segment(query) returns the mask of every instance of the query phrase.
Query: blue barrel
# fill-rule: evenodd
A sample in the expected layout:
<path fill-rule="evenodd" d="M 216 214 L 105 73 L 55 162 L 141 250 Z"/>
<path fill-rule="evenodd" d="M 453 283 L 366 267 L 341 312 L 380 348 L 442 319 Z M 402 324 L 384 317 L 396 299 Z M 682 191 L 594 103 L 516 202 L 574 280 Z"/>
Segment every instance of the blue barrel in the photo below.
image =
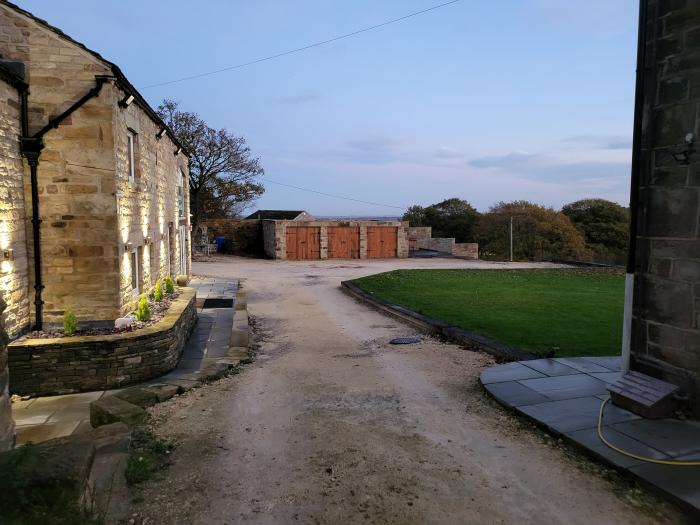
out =
<path fill-rule="evenodd" d="M 217 247 L 217 251 L 221 251 L 222 248 L 225 241 L 225 236 L 216 236 L 215 238 L 215 242 Z"/>

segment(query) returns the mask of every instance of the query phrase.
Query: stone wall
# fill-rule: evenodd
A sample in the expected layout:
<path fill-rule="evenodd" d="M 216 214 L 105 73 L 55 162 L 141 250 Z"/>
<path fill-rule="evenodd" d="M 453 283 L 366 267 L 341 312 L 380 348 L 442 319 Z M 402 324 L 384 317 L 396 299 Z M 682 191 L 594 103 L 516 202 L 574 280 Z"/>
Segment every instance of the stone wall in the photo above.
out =
<path fill-rule="evenodd" d="M 0 317 L 0 452 L 10 449 L 14 444 L 14 423 L 11 413 L 11 403 L 9 393 L 9 375 L 6 343 L 7 337 L 4 328 L 4 320 Z M 6 306 L 2 298 L 0 298 L 0 316 L 2 313 Z"/>
<path fill-rule="evenodd" d="M 214 242 L 214 239 L 218 236 L 224 236 L 226 240 L 225 248 L 224 252 L 244 256 L 254 255 L 258 256 L 263 254 L 263 239 L 261 221 L 255 220 L 233 219 L 209 219 L 203 222 L 207 229 L 207 234 L 210 242 Z"/>
<path fill-rule="evenodd" d="M 134 103 L 124 109 L 117 106 L 118 100 L 126 95 L 113 87 L 114 135 L 116 163 L 116 201 L 118 220 L 116 246 L 120 279 L 118 284 L 120 313 L 124 314 L 133 308 L 137 294 L 132 293 L 131 252 L 136 249 L 139 256 L 139 288 L 141 292 L 153 286 L 158 278 L 170 275 L 191 275 L 191 235 L 189 223 L 189 205 L 188 160 L 183 153 L 175 154 L 177 146 L 167 137 L 157 139 L 159 129 L 150 117 Z M 135 160 L 136 166 L 135 181 L 129 181 L 127 150 L 128 135 L 130 131 L 135 134 Z M 181 216 L 178 206 L 178 191 L 181 186 L 185 195 L 185 205 Z M 180 229 L 184 231 L 184 265 L 180 264 Z"/>
<path fill-rule="evenodd" d="M 452 254 L 457 257 L 468 259 L 479 259 L 479 243 L 455 243 L 453 249 Z"/>
<path fill-rule="evenodd" d="M 26 234 L 24 220 L 25 203 L 23 187 L 24 177 L 19 138 L 21 134 L 19 93 L 16 88 L 0 79 L 0 267 L 0 298 L 4 299 L 8 306 L 4 314 L 5 327 L 11 338 L 29 327 L 29 289 Z M 4 260 L 5 250 L 11 250 L 11 260 Z"/>
<path fill-rule="evenodd" d="M 700 418 L 700 146 L 697 139 L 700 128 L 700 76 L 697 71 L 700 60 L 700 3 L 692 0 L 662 1 L 649 0 L 649 20 L 646 28 L 646 56 L 643 103 L 644 107 L 641 140 L 642 147 L 637 198 L 639 206 L 631 367 L 682 386 L 696 417 Z M 692 147 L 685 143 L 689 133 Z"/>
<path fill-rule="evenodd" d="M 432 250 L 444 253 L 452 254 L 455 243 L 455 238 L 429 238 L 427 239 L 422 239 L 417 241 L 417 248 L 422 249 Z"/>
<path fill-rule="evenodd" d="M 175 368 L 197 319 L 194 289 L 185 288 L 162 320 L 150 326 L 134 332 L 102 336 L 89 336 L 54 339 L 22 339 L 11 343 L 9 347 L 10 393 L 26 395 L 47 395 L 115 388 L 157 377 Z"/>
<path fill-rule="evenodd" d="M 397 227 L 397 258 L 407 258 L 409 253 L 408 222 L 386 221 L 283 221 L 263 220 L 263 240 L 265 256 L 275 259 L 286 259 L 286 228 L 289 226 L 293 227 L 304 226 L 320 228 L 320 259 L 328 259 L 328 241 L 327 228 L 337 226 L 358 227 L 360 231 L 360 259 L 367 259 L 367 228 L 374 226 Z"/>

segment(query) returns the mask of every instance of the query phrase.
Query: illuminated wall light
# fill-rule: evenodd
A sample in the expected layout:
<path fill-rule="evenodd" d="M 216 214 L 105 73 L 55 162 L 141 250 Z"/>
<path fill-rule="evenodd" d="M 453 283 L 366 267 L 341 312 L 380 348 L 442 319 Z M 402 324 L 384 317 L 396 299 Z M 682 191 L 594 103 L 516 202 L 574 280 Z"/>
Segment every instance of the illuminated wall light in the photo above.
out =
<path fill-rule="evenodd" d="M 128 107 L 133 101 L 134 100 L 134 96 L 133 95 L 129 95 L 123 99 L 119 102 L 119 105 L 124 108 Z"/>
<path fill-rule="evenodd" d="M 167 130 L 166 128 L 162 128 L 156 135 L 157 138 L 160 139 L 166 134 Z"/>
<path fill-rule="evenodd" d="M 14 250 L 10 248 L 3 250 L 3 260 L 6 261 L 10 261 L 14 260 Z"/>
<path fill-rule="evenodd" d="M 179 147 L 175 150 L 174 155 L 178 156 L 177 155 L 181 152 L 182 148 L 180 147 Z"/>

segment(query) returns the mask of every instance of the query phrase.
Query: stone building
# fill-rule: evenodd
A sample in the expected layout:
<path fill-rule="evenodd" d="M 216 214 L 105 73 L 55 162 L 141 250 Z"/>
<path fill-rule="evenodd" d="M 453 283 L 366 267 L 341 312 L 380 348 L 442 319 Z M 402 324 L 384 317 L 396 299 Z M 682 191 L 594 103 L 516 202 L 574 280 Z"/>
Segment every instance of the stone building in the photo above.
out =
<path fill-rule="evenodd" d="M 132 309 L 139 294 L 148 290 L 160 276 L 190 274 L 190 246 L 188 156 L 166 125 L 132 85 L 117 66 L 55 28 L 13 4 L 0 0 L 0 297 L 8 304 L 2 319 L 11 338 L 33 327 L 60 324 L 65 310 L 70 307 L 82 324 L 109 324 Z M 6 354 L 0 352 L 0 449 L 5 431 Z"/>
<path fill-rule="evenodd" d="M 636 246 L 629 270 L 634 272 L 635 279 L 630 350 L 631 368 L 680 386 L 694 416 L 700 419 L 700 149 L 698 143 L 700 128 L 700 3 L 692 0 L 651 0 L 642 2 L 637 95 L 632 194 L 634 240 Z"/>

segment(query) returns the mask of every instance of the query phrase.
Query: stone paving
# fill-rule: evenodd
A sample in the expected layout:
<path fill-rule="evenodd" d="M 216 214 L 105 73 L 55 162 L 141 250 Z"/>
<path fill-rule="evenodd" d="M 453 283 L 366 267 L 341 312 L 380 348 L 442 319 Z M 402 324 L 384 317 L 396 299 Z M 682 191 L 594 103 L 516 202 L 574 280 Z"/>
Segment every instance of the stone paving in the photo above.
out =
<path fill-rule="evenodd" d="M 229 349 L 235 298 L 238 287 L 238 282 L 207 278 L 193 278 L 189 285 L 197 290 L 197 305 L 198 321 L 191 336 L 186 345 L 177 368 L 169 373 L 146 383 L 159 383 L 171 381 L 187 381 L 196 382 L 192 376 L 209 364 L 225 356 Z M 90 430 L 90 403 L 118 390 L 108 390 L 64 395 L 33 398 L 12 403 L 12 414 L 16 424 L 17 446 L 29 442 L 40 442 Z M 215 299 L 210 303 L 217 305 L 216 300 L 230 301 L 231 306 L 209 308 L 205 299 Z"/>
<path fill-rule="evenodd" d="M 481 381 L 486 390 L 502 404 L 529 418 L 553 433 L 560 435 L 578 445 L 597 458 L 611 464 L 619 470 L 630 473 L 646 485 L 663 493 L 694 514 L 700 515 L 700 467 L 658 465 L 631 458 L 612 450 L 600 441 L 597 432 L 598 417 L 601 404 L 608 396 L 606 384 L 616 381 L 621 375 L 620 357 L 585 357 L 581 358 L 561 358 L 514 362 L 496 366 L 482 372 Z M 657 459 L 700 460 L 700 422 L 673 419 L 649 420 L 607 403 L 603 421 L 603 435 L 614 445 L 637 455 Z"/>

